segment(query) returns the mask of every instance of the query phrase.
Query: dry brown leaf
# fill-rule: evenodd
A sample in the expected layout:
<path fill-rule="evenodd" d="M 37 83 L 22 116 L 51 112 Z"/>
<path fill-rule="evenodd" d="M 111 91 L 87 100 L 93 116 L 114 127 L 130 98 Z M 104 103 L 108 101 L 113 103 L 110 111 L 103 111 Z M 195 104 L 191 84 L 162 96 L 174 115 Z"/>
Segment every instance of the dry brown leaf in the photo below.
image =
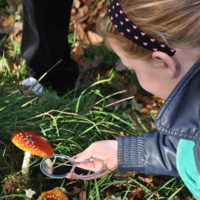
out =
<path fill-rule="evenodd" d="M 125 135 L 123 131 L 120 131 L 120 135 L 122 136 L 126 136 Z"/>
<path fill-rule="evenodd" d="M 86 23 L 82 23 L 82 28 L 85 30 L 87 28 L 87 24 Z"/>
<path fill-rule="evenodd" d="M 90 15 L 87 19 L 87 24 L 91 26 L 92 28 L 92 26 L 96 27 L 96 23 L 97 19 L 94 17 L 90 17 Z M 94 27 L 94 29 L 95 29 L 95 28 Z"/>
<path fill-rule="evenodd" d="M 73 6 L 77 9 L 79 9 L 81 4 L 80 0 L 74 0 L 73 2 Z"/>
<path fill-rule="evenodd" d="M 149 110 L 147 108 L 143 108 L 139 111 L 141 111 L 141 113 L 148 115 L 149 114 Z"/>
<path fill-rule="evenodd" d="M 70 27 L 72 27 L 77 23 L 81 23 L 85 21 L 88 17 L 90 13 L 89 10 L 88 6 L 86 5 L 80 8 L 76 11 L 76 9 L 74 10 L 73 8 L 73 14 L 72 12 L 73 16 L 72 14 L 70 22 Z"/>
<path fill-rule="evenodd" d="M 166 101 L 163 99 L 158 99 L 158 102 L 162 104 Z"/>
<path fill-rule="evenodd" d="M 86 200 L 86 195 L 85 191 L 81 191 L 79 194 L 79 200 Z"/>
<path fill-rule="evenodd" d="M 11 15 L 5 18 L 4 19 L 2 22 L 2 26 L 5 27 L 10 25 L 14 23 L 14 15 Z"/>
<path fill-rule="evenodd" d="M 106 190 L 105 192 L 105 196 L 108 197 L 109 197 L 116 194 L 115 193 L 115 192 L 111 190 Z"/>
<path fill-rule="evenodd" d="M 84 60 L 83 62 L 82 58 L 84 54 L 83 46 L 83 42 L 81 41 L 80 40 L 77 44 L 77 47 L 73 49 L 74 55 L 73 53 L 72 57 L 76 62 L 77 64 L 78 62 L 79 66 L 85 65 L 84 64 Z"/>
<path fill-rule="evenodd" d="M 126 173 L 123 175 L 129 176 L 134 178 L 137 174 L 136 172 L 128 172 L 130 173 Z"/>
<path fill-rule="evenodd" d="M 154 183 L 152 183 L 154 182 L 150 183 L 150 187 L 153 187 L 151 188 L 155 187 Z"/>
<path fill-rule="evenodd" d="M 74 32 L 75 36 L 74 34 L 75 38 L 75 41 L 77 39 L 83 41 L 87 44 L 89 45 L 89 41 L 86 33 L 85 32 L 83 27 L 81 23 L 76 23 L 74 26 Z"/>
<path fill-rule="evenodd" d="M 84 6 L 78 9 L 77 19 L 78 18 L 84 18 L 82 17 L 86 18 L 84 17 L 88 16 L 89 12 L 89 9 L 87 5 L 84 5 Z"/>
<path fill-rule="evenodd" d="M 153 180 L 151 176 L 146 177 L 144 178 L 144 182 L 149 184 L 150 182 L 151 184 Z"/>
<path fill-rule="evenodd" d="M 96 33 L 91 31 L 88 31 L 87 33 L 89 40 L 91 43 L 91 44 L 96 45 L 103 42 L 103 38 Z"/>
<path fill-rule="evenodd" d="M 84 54 L 83 46 L 83 42 L 81 41 L 80 40 L 77 44 L 77 47 L 73 49 L 73 53 L 75 53 L 72 55 L 76 55 L 74 54 L 81 56 L 85 55 Z"/>
<path fill-rule="evenodd" d="M 13 29 L 14 23 L 13 25 L 14 21 L 14 15 L 11 15 L 7 17 L 4 16 L 0 18 L 0 23 L 1 21 L 0 28 L 0 33 L 4 34 L 8 34 L 7 35 L 11 33 Z"/>
<path fill-rule="evenodd" d="M 150 111 L 151 113 L 155 114 L 159 113 L 157 112 L 159 111 L 154 109 Z"/>
<path fill-rule="evenodd" d="M 0 27 L 0 32 L 1 34 L 5 34 L 9 35 L 12 31 L 13 30 L 13 26 L 12 25 L 8 25 L 10 26 Z"/>
<path fill-rule="evenodd" d="M 98 11 L 100 11 L 103 7 L 106 1 L 107 0 L 103 0 L 99 2 L 98 2 L 96 6 L 94 11 L 92 13 L 91 11 L 90 17 L 93 17 L 97 15 Z"/>
<path fill-rule="evenodd" d="M 76 16 L 76 10 L 77 9 L 73 8 L 71 10 L 71 19 Z"/>
<path fill-rule="evenodd" d="M 10 39 L 13 40 L 17 39 L 17 41 L 20 45 L 21 44 L 22 34 L 21 35 L 22 27 L 22 23 L 16 22 L 14 25 L 13 29 L 12 30 L 9 35 Z"/>
<path fill-rule="evenodd" d="M 17 11 L 17 6 L 15 1 L 13 0 L 7 0 L 7 2 L 9 6 L 12 11 L 13 12 Z"/>
<path fill-rule="evenodd" d="M 14 25 L 14 30 L 17 32 L 21 31 L 23 26 L 22 22 L 15 22 Z"/>
<path fill-rule="evenodd" d="M 130 194 L 129 200 L 133 200 L 137 198 L 134 197 L 137 197 L 142 190 L 141 188 L 137 188 L 132 192 Z"/>

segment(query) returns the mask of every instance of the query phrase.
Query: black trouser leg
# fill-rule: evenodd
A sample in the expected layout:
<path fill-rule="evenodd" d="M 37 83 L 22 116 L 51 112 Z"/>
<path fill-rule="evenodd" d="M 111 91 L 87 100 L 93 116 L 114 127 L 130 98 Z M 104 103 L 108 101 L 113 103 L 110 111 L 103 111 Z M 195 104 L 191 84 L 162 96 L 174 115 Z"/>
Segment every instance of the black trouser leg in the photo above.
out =
<path fill-rule="evenodd" d="M 47 86 L 51 85 L 50 86 L 60 94 L 65 93 L 67 89 L 73 88 L 79 72 L 78 70 L 78 66 L 70 57 L 70 48 L 67 37 L 72 3 L 73 0 L 60 0 L 56 1 L 50 0 L 23 0 L 23 30 L 21 48 L 21 55 L 26 61 L 28 73 L 29 76 L 32 76 L 38 79 L 61 59 L 63 61 L 58 65 L 46 75 L 41 82 L 43 84 Z"/>

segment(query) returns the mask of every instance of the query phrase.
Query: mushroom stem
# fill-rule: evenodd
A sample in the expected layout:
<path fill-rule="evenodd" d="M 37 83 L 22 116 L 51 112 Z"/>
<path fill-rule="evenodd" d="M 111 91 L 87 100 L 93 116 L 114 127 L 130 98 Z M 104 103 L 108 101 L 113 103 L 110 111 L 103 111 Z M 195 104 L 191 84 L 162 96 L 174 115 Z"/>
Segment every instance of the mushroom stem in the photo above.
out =
<path fill-rule="evenodd" d="M 29 152 L 25 152 L 24 155 L 22 166 L 22 174 L 24 175 L 28 175 L 29 173 L 29 168 L 31 157 L 31 153 Z"/>

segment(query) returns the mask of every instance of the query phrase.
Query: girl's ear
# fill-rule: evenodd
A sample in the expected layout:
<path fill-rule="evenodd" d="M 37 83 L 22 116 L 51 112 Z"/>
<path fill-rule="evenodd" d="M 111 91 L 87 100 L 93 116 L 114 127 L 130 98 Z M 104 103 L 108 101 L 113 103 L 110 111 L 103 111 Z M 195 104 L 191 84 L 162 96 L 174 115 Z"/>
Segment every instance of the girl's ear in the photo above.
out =
<path fill-rule="evenodd" d="M 168 73 L 171 78 L 177 77 L 178 76 L 180 71 L 178 62 L 177 61 L 174 56 L 169 56 L 169 55 L 165 53 L 160 51 L 155 51 L 157 52 L 153 52 L 152 55 L 153 60 L 156 61 L 160 63 L 159 65 L 163 65 L 161 66 L 168 71 L 165 71 Z"/>

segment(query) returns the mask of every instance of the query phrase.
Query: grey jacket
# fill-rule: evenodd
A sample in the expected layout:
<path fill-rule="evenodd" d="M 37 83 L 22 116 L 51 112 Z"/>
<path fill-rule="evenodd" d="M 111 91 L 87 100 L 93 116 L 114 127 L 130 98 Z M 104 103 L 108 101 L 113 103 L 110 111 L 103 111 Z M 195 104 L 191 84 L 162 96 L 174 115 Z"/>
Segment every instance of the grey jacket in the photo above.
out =
<path fill-rule="evenodd" d="M 132 171 L 145 173 L 151 175 L 163 175 L 178 176 L 176 165 L 176 150 L 180 138 L 191 140 L 195 141 L 194 155 L 198 169 L 200 169 L 200 140 L 198 139 L 200 136 L 200 60 L 198 60 L 185 75 L 175 88 L 162 106 L 155 120 L 156 130 L 152 132 L 144 134 L 144 136 L 135 136 L 119 137 L 118 142 L 118 169 L 122 172 L 128 172 Z"/>

